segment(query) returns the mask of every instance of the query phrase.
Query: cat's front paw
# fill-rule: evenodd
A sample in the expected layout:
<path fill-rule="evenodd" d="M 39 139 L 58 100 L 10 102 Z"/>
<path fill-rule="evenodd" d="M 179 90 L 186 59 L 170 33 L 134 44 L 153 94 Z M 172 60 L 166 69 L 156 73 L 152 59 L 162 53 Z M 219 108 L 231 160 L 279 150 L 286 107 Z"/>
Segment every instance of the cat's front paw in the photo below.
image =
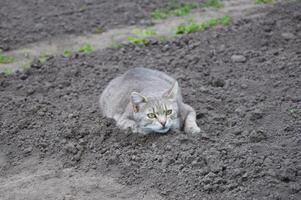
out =
<path fill-rule="evenodd" d="M 184 128 L 185 133 L 190 134 L 194 134 L 192 135 L 197 134 L 198 134 L 202 131 L 201 130 L 198 126 L 193 125 L 191 126 L 189 125 Z"/>

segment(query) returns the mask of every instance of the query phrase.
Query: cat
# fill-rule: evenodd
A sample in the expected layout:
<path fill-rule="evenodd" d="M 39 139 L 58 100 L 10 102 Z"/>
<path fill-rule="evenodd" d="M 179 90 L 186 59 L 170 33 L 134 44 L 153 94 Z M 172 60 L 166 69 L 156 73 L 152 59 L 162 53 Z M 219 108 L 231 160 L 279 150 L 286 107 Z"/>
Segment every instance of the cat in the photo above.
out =
<path fill-rule="evenodd" d="M 145 135 L 153 132 L 160 133 L 165 133 L 170 130 L 179 129 L 184 129 L 184 132 L 190 134 L 196 134 L 201 132 L 196 122 L 196 112 L 192 107 L 184 103 L 183 102 L 180 88 L 177 81 L 163 72 L 146 68 L 135 68 L 129 70 L 122 75 L 111 80 L 100 96 L 99 102 L 102 113 L 105 117 L 112 118 L 116 121 L 117 126 L 122 129 L 130 128 L 133 132 Z"/>

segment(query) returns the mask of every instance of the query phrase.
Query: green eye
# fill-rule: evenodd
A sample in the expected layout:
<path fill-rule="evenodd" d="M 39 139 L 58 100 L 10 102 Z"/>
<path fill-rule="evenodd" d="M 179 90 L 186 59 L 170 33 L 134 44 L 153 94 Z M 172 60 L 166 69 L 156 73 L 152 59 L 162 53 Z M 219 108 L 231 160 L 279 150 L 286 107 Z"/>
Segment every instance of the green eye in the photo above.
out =
<path fill-rule="evenodd" d="M 171 109 L 166 111 L 166 115 L 168 115 L 172 114 L 172 110 Z"/>
<path fill-rule="evenodd" d="M 148 112 L 147 117 L 151 119 L 156 118 L 156 115 L 153 113 L 149 113 Z"/>

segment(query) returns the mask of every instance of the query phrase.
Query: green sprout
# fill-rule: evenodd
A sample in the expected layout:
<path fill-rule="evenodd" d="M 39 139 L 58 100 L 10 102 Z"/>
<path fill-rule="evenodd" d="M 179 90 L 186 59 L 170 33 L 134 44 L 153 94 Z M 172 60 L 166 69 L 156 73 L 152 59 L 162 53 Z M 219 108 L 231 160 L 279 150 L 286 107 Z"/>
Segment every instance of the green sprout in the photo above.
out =
<path fill-rule="evenodd" d="M 6 64 L 14 62 L 15 58 L 14 60 L 14 57 L 10 56 L 6 56 L 2 54 L 2 50 L 0 48 L 0 64 Z"/>
<path fill-rule="evenodd" d="M 109 47 L 110 48 L 114 49 L 118 49 L 122 48 L 122 44 L 116 42 L 112 42 Z"/>
<path fill-rule="evenodd" d="M 273 3 L 276 1 L 274 0 L 255 0 L 256 5 L 257 4 L 262 4 Z"/>
<path fill-rule="evenodd" d="M 95 29 L 95 33 L 100 34 L 104 31 L 99 27 L 96 27 Z"/>
<path fill-rule="evenodd" d="M 149 28 L 145 29 L 137 29 L 133 30 L 133 34 L 136 36 L 131 36 L 127 38 L 130 43 L 137 45 L 143 45 L 141 44 L 145 45 L 149 43 L 149 38 L 157 34 L 156 33 L 154 30 L 153 30 Z"/>
<path fill-rule="evenodd" d="M 40 55 L 38 59 L 41 64 L 45 63 L 46 61 L 49 57 L 50 56 L 45 53 L 43 53 L 41 54 Z"/>
<path fill-rule="evenodd" d="M 72 51 L 70 50 L 66 50 L 63 52 L 63 56 L 66 57 L 70 57 L 72 55 Z"/>
<path fill-rule="evenodd" d="M 5 76 L 8 76 L 12 74 L 12 70 L 9 68 L 5 68 L 4 71 L 3 71 Z"/>
<path fill-rule="evenodd" d="M 193 33 L 199 31 L 200 31 L 213 27 L 220 25 L 225 26 L 229 24 L 231 20 L 232 19 L 228 16 L 225 16 L 221 18 L 214 18 L 202 23 L 190 22 L 189 24 L 185 25 L 179 25 L 176 30 L 176 34 L 178 35 L 185 34 Z"/>
<path fill-rule="evenodd" d="M 218 9 L 223 7 L 225 5 L 219 0 L 208 0 L 202 5 L 205 7 L 209 7 Z"/>
<path fill-rule="evenodd" d="M 195 3 L 186 3 L 178 5 L 178 4 L 171 6 L 167 9 L 161 10 L 163 9 L 157 9 L 152 12 L 151 13 L 151 18 L 156 20 L 165 19 L 168 17 L 175 16 L 183 16 L 188 15 L 191 11 L 192 10 L 198 7 L 199 6 Z"/>
<path fill-rule="evenodd" d="M 89 54 L 93 52 L 94 51 L 93 47 L 89 44 L 84 44 L 83 46 L 78 49 L 79 54 L 80 53 Z"/>

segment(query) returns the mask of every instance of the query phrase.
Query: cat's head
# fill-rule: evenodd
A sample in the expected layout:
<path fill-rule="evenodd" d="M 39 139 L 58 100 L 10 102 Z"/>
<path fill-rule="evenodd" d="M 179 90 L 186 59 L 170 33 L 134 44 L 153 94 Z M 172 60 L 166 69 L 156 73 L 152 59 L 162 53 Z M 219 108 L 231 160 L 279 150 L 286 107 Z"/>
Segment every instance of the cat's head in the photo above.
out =
<path fill-rule="evenodd" d="M 131 95 L 131 102 L 133 107 L 134 117 L 140 128 L 142 128 L 146 132 L 150 132 L 165 133 L 171 129 L 179 127 L 179 120 L 178 116 L 179 110 L 178 105 L 176 100 L 176 96 L 178 92 L 178 83 L 176 82 L 173 87 L 168 90 L 163 94 L 159 96 L 144 96 L 140 93 L 134 92 Z"/>

